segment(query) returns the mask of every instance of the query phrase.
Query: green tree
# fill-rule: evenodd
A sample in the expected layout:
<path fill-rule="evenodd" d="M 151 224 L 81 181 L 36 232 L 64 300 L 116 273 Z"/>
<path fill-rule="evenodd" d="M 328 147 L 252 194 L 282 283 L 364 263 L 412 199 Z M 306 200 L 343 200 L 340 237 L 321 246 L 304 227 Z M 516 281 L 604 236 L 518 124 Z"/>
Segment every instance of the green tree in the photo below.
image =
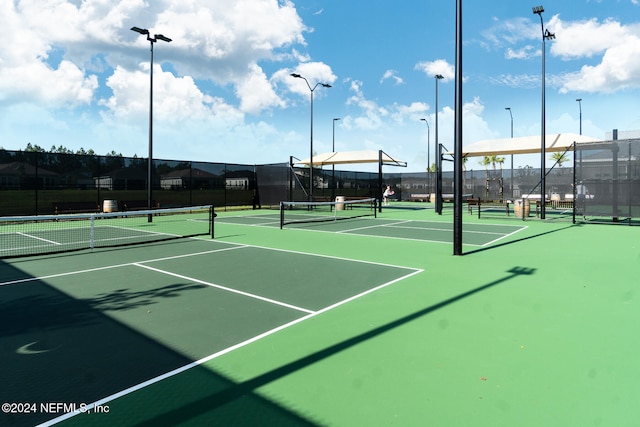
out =
<path fill-rule="evenodd" d="M 559 166 L 557 167 L 562 167 L 564 162 L 565 163 L 569 160 L 567 156 L 566 157 L 566 152 L 555 152 L 550 156 L 550 160 L 554 162 Z"/>

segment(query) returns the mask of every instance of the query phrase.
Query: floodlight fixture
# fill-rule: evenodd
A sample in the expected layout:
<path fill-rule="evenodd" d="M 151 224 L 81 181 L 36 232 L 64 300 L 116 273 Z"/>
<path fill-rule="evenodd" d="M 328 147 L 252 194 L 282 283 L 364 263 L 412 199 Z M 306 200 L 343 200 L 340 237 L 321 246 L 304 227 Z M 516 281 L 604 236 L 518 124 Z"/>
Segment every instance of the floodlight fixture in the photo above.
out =
<path fill-rule="evenodd" d="M 539 15 L 544 12 L 544 10 L 543 6 L 536 6 L 532 8 L 533 13 Z"/>
<path fill-rule="evenodd" d="M 145 36 L 150 43 L 150 84 L 149 107 L 149 142 L 147 185 L 147 207 L 150 211 L 153 207 L 152 200 L 152 180 L 153 158 L 153 57 L 153 45 L 158 39 L 167 42 L 171 42 L 171 39 L 161 34 L 156 34 L 151 38 L 149 30 L 134 26 L 131 30 Z M 152 214 L 148 214 L 148 222 L 152 222 Z"/>
<path fill-rule="evenodd" d="M 512 198 L 513 196 L 513 181 L 514 161 L 514 157 L 513 152 L 510 157 L 511 165 L 511 173 L 510 175 L 511 179 L 510 184 L 512 191 Z M 512 112 L 511 107 L 505 107 L 505 111 L 506 110 L 509 112 L 510 116 L 510 123 L 511 137 L 513 140 L 513 116 Z"/>
<path fill-rule="evenodd" d="M 546 124 L 545 101 L 545 64 L 546 40 L 555 39 L 555 34 L 544 28 L 544 24 L 542 14 L 545 9 L 541 6 L 537 6 L 532 8 L 533 13 L 538 15 L 540 19 L 542 38 L 542 84 L 541 129 L 541 168 L 540 187 L 541 201 L 540 218 L 545 220 L 546 214 L 545 200 L 546 194 L 546 168 L 545 164 L 546 148 L 545 137 L 546 139 Z"/>
<path fill-rule="evenodd" d="M 309 201 L 313 201 L 313 98 L 313 94 L 315 89 L 319 86 L 327 88 L 331 88 L 331 85 L 323 82 L 318 82 L 312 87 L 307 79 L 303 76 L 297 73 L 290 73 L 291 77 L 304 79 L 310 91 L 310 154 L 309 161 L 310 159 L 309 170 L 309 191 L 308 195 Z"/>
<path fill-rule="evenodd" d="M 442 216 L 442 207 L 441 186 L 442 184 L 440 179 L 441 173 L 439 169 L 438 165 L 440 165 L 440 158 L 438 158 L 439 137 L 438 130 L 438 117 L 439 113 L 438 100 L 438 81 L 445 78 L 441 74 L 437 74 L 434 76 L 435 80 L 435 137 L 436 169 L 436 191 L 435 212 Z"/>
<path fill-rule="evenodd" d="M 428 193 L 431 193 L 431 177 L 430 150 L 430 128 L 428 120 L 425 118 L 421 118 L 420 120 L 425 122 L 426 125 L 428 130 L 427 135 L 428 139 L 427 144 L 427 187 Z"/>
<path fill-rule="evenodd" d="M 582 110 L 581 106 L 582 98 L 579 98 L 575 101 L 579 103 L 579 130 L 581 136 L 582 134 Z"/>
<path fill-rule="evenodd" d="M 153 36 L 155 37 L 153 38 L 167 42 L 171 42 L 173 40 L 161 34 L 157 34 Z"/>
<path fill-rule="evenodd" d="M 149 35 L 149 31 L 147 29 L 143 29 L 135 26 L 131 28 L 131 30 L 139 33 L 143 35 Z"/>
<path fill-rule="evenodd" d="M 336 187 L 335 176 L 335 164 L 332 164 L 332 183 L 331 187 L 332 191 L 332 200 L 336 199 L 335 198 L 335 191 Z M 332 152 L 335 152 L 335 124 L 336 122 L 341 120 L 341 118 L 337 117 L 339 118 L 333 118 L 332 123 L 332 128 L 333 132 L 332 137 Z"/>

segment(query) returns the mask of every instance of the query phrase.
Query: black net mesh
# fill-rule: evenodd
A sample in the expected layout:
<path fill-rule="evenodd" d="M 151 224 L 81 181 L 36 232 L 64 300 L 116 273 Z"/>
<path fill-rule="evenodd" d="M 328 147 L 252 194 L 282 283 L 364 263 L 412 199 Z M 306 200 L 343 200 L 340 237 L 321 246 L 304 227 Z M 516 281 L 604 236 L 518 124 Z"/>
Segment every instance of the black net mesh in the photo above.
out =
<path fill-rule="evenodd" d="M 577 201 L 581 206 L 585 216 L 608 221 L 632 221 L 640 218 L 640 139 L 631 139 L 589 144 L 581 144 L 576 147 L 575 157 L 576 171 L 576 187 L 585 193 L 583 201 Z"/>

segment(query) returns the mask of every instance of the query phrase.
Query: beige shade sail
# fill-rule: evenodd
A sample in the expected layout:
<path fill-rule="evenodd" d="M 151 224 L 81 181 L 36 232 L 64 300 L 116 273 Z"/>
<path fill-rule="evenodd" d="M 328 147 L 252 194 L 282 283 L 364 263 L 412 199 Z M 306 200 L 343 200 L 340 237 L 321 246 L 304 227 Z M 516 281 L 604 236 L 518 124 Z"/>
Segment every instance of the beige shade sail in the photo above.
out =
<path fill-rule="evenodd" d="M 392 165 L 406 167 L 408 163 L 394 158 L 382 151 L 370 150 L 364 150 L 362 151 L 326 152 L 328 153 L 318 154 L 313 156 L 313 166 L 320 167 L 325 165 L 348 164 L 378 163 L 382 160 L 382 165 Z M 311 163 L 309 158 L 296 162 L 296 164 L 308 165 Z"/>
<path fill-rule="evenodd" d="M 463 156 L 470 157 L 512 154 L 527 154 L 540 153 L 541 149 L 541 135 L 533 136 L 498 139 L 482 140 L 469 145 L 463 148 Z M 565 151 L 571 147 L 574 142 L 578 144 L 597 142 L 595 138 L 577 134 L 569 133 L 564 133 L 560 134 L 552 134 L 546 135 L 545 142 L 545 152 L 558 152 Z M 447 152 L 448 155 L 453 155 L 453 152 Z"/>

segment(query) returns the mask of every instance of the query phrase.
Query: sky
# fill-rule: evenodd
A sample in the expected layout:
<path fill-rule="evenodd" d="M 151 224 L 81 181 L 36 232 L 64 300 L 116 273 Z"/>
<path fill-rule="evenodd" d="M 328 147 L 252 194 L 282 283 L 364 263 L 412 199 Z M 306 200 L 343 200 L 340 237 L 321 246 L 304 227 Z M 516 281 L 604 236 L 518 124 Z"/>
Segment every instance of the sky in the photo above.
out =
<path fill-rule="evenodd" d="M 309 157 L 311 150 L 311 98 L 313 94 L 313 152 L 379 150 L 408 163 L 407 172 L 422 172 L 435 160 L 435 119 L 438 115 L 438 141 L 450 150 L 454 148 L 456 1 L 307 0 L 0 0 L 0 26 L 3 30 L 3 47 L 0 51 L 0 148 L 22 150 L 30 143 L 46 149 L 53 147 L 147 157 L 149 146 L 150 42 L 130 28 L 136 26 L 172 39 L 170 43 L 159 40 L 153 44 L 153 158 L 246 164 L 280 163 Z M 558 0 L 546 3 L 486 0 L 462 1 L 463 147 L 480 140 L 511 137 L 511 110 L 514 136 L 541 135 L 542 28 L 555 34 L 556 39 L 546 41 L 546 133 L 580 133 L 598 139 L 609 139 L 613 128 L 623 133 L 640 129 L 640 0 Z M 515 167 L 539 166 L 540 156 L 515 156 Z M 466 169 L 481 169 L 479 157 L 468 161 Z M 341 169 L 376 171 L 375 164 Z M 542 23 L 531 7 L 543 5 Z M 294 72 L 308 80 L 291 77 Z"/>

